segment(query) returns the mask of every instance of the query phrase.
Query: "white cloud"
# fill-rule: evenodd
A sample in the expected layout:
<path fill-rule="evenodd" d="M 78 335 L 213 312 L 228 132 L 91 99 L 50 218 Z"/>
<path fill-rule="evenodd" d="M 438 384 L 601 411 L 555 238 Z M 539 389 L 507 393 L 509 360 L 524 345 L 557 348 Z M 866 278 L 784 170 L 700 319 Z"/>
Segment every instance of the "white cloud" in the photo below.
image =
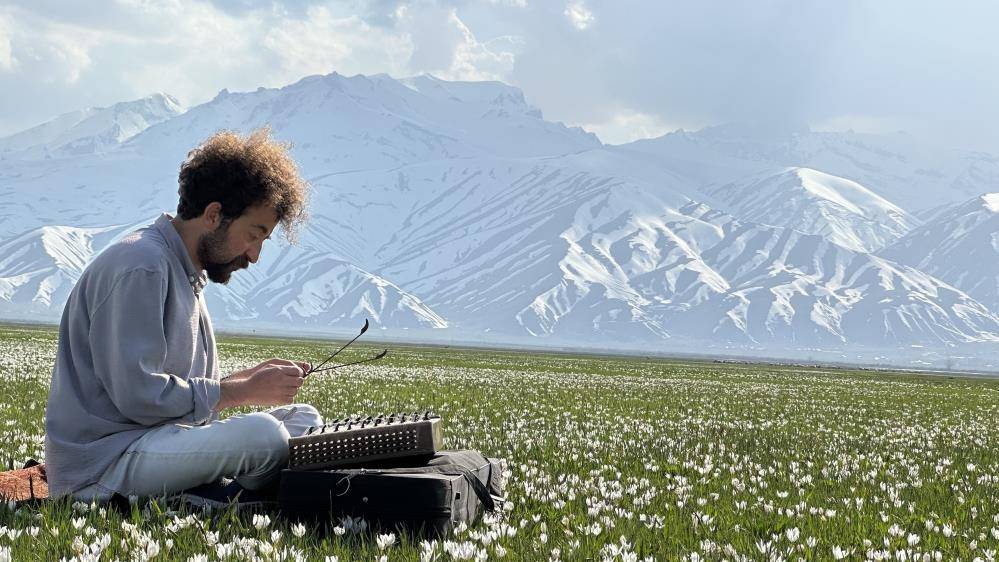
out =
<path fill-rule="evenodd" d="M 584 30 L 591 26 L 595 20 L 593 13 L 585 6 L 581 0 L 570 0 L 567 4 L 564 13 L 574 27 L 579 30 Z"/>
<path fill-rule="evenodd" d="M 389 30 L 369 25 L 357 16 L 337 17 L 326 7 L 316 6 L 308 8 L 306 19 L 286 19 L 281 21 L 263 37 L 263 45 L 274 52 L 280 60 L 284 76 L 297 77 L 313 74 L 324 74 L 336 70 L 344 74 L 384 72 L 394 74 L 405 72 L 407 63 L 413 52 L 413 45 L 409 39 Z"/>
<path fill-rule="evenodd" d="M 112 0 L 95 9 L 90 3 L 53 0 L 0 0 L 0 136 L 31 126 L 63 112 L 140 97 L 160 89 L 191 105 L 209 100 L 221 87 L 236 91 L 286 85 L 308 74 L 331 72 L 404 75 L 428 72 L 450 79 L 498 79 L 519 87 L 551 120 L 587 124 L 609 142 L 620 142 L 682 126 L 753 120 L 812 124 L 814 128 L 871 131 L 904 129 L 914 134 L 940 137 L 942 142 L 999 151 L 999 136 L 989 124 L 999 117 L 999 81 L 983 70 L 999 66 L 999 43 L 990 23 L 999 17 L 999 2 L 973 9 L 957 6 L 931 11 L 910 10 L 904 0 L 846 3 L 804 3 L 786 0 L 758 3 L 733 3 L 721 11 L 703 3 L 668 3 L 639 0 L 487 0 L 131 0 Z"/>
<path fill-rule="evenodd" d="M 896 124 L 885 118 L 866 115 L 841 115 L 811 124 L 810 128 L 815 131 L 830 131 L 837 132 L 851 130 L 860 133 L 868 133 L 881 134 L 899 131 L 900 127 Z"/>
<path fill-rule="evenodd" d="M 625 108 L 613 113 L 610 118 L 602 122 L 590 123 L 579 123 L 581 127 L 596 134 L 604 144 L 622 144 L 641 139 L 658 137 L 682 127 L 677 124 L 664 122 L 659 116 L 640 112 Z M 700 128 L 700 124 L 686 124 L 685 127 L 696 129 Z"/>
<path fill-rule="evenodd" d="M 17 60 L 13 57 L 9 38 L 2 36 L 0 39 L 0 69 L 5 70 L 11 70 L 16 66 Z"/>
<path fill-rule="evenodd" d="M 11 41 L 7 23 L 2 14 L 0 14 L 0 70 L 4 70 L 9 71 L 14 69 L 18 63 L 17 59 L 13 56 Z"/>
<path fill-rule="evenodd" d="M 140 96 L 151 91 L 161 91 L 174 94 L 187 104 L 202 103 L 223 87 L 237 90 L 279 85 L 285 77 L 268 50 L 260 48 L 264 33 L 272 27 L 264 14 L 250 13 L 240 17 L 234 17 L 208 4 L 196 3 L 176 11 L 173 5 L 139 3 L 132 15 L 145 29 L 141 35 L 123 34 L 116 35 L 116 44 L 129 50 L 125 53 L 102 52 L 102 63 L 106 72 L 116 74 L 118 80 L 128 87 L 132 96 Z"/>
<path fill-rule="evenodd" d="M 526 8 L 528 4 L 527 0 L 488 0 L 492 4 L 520 8 Z"/>
<path fill-rule="evenodd" d="M 77 84 L 82 74 L 93 64 L 88 52 L 100 41 L 99 35 L 81 27 L 54 22 L 50 22 L 21 13 L 13 8 L 0 13 L 0 68 L 21 74 L 30 73 L 32 78 L 46 84 L 70 85 Z"/>
<path fill-rule="evenodd" d="M 517 41 L 513 38 L 507 37 L 492 41 L 488 44 L 479 42 L 471 31 L 458 17 L 456 12 L 452 9 L 449 15 L 449 23 L 461 31 L 462 39 L 455 47 L 451 69 L 443 75 L 447 78 L 465 80 L 502 80 L 514 65 L 515 57 L 513 53 L 508 51 L 496 50 L 491 46 L 498 46 L 510 41 Z"/>
<path fill-rule="evenodd" d="M 79 7 L 67 13 L 30 2 L 0 8 L 0 89 L 6 93 L 7 106 L 28 108 L 26 112 L 0 114 L 0 134 L 9 134 L 65 112 L 91 106 L 103 106 L 163 90 L 190 106 L 209 100 L 222 88 L 238 91 L 284 86 L 307 75 L 339 72 L 346 75 L 384 73 L 400 76 L 429 72 L 447 79 L 466 80 L 507 79 L 515 61 L 519 38 L 507 35 L 481 42 L 453 8 L 425 0 L 390 7 L 381 26 L 331 3 L 290 11 L 275 3 L 263 2 L 238 10 L 227 10 L 205 0 L 174 0 L 167 2 L 118 0 L 98 17 Z"/>
<path fill-rule="evenodd" d="M 429 72 L 448 80 L 503 80 L 512 69 L 516 56 L 513 50 L 519 45 L 519 38 L 512 36 L 503 36 L 487 42 L 481 42 L 460 18 L 455 9 L 428 5 L 421 5 L 417 7 L 403 6 L 396 11 L 396 28 L 404 33 L 414 47 L 409 63 L 410 72 Z"/>

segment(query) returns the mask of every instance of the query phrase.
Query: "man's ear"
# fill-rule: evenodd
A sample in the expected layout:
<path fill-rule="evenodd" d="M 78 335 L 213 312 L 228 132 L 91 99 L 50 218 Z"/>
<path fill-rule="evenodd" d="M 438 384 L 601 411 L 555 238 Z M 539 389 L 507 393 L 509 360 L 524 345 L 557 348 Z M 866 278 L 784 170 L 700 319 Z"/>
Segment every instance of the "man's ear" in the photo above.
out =
<path fill-rule="evenodd" d="M 202 218 L 205 222 L 207 227 L 211 230 L 215 229 L 220 225 L 222 220 L 221 209 L 222 207 L 220 202 L 215 201 L 208 204 L 203 211 Z"/>

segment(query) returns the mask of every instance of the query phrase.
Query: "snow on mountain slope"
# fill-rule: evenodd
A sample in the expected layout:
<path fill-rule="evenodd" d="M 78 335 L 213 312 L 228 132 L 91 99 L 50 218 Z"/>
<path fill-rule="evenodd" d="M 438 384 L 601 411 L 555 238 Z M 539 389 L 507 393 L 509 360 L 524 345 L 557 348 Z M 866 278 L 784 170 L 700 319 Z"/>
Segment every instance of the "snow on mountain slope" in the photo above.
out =
<path fill-rule="evenodd" d="M 20 160 L 5 162 L 0 168 L 0 240 L 4 240 L 29 230 L 47 225 L 70 225 L 76 227 L 92 228 L 127 222 L 138 222 L 147 217 L 154 217 L 164 209 L 176 208 L 178 161 L 170 162 L 135 157 L 112 152 L 99 157 L 94 155 L 68 157 L 49 160 Z"/>
<path fill-rule="evenodd" d="M 447 322 L 412 295 L 385 279 L 345 262 L 285 245 L 280 252 L 269 252 L 269 259 L 262 260 L 262 269 L 250 269 L 235 273 L 228 286 L 210 284 L 206 291 L 206 298 L 210 303 L 219 302 L 222 310 L 212 307 L 222 322 L 254 321 L 267 324 L 292 323 L 299 326 L 344 324 L 351 326 L 366 318 L 381 326 L 444 328 Z M 151 219 L 133 225 L 86 229 L 48 225 L 0 243 L 0 311 L 18 318 L 57 319 L 73 286 L 85 268 L 102 249 L 126 234 L 149 223 Z"/>
<path fill-rule="evenodd" d="M 182 159 L 188 149 L 222 127 L 243 131 L 269 123 L 282 138 L 295 140 L 293 154 L 300 165 L 316 175 L 366 169 L 392 167 L 421 161 L 489 155 L 514 157 L 564 154 L 601 146 L 594 134 L 542 120 L 541 112 L 527 104 L 520 90 L 500 83 L 475 83 L 445 82 L 427 75 L 400 81 L 384 75 L 346 77 L 335 72 L 324 76 L 311 76 L 279 89 L 261 89 L 246 93 L 221 92 L 216 98 L 129 141 L 129 149 L 144 154 Z"/>
<path fill-rule="evenodd" d="M 606 224 L 594 224 L 580 241 L 569 238 L 559 265 L 560 276 L 552 276 L 549 289 L 537 294 L 530 306 L 518 313 L 518 320 L 534 334 L 536 326 L 553 335 L 594 332 L 636 334 L 619 328 L 621 324 L 642 325 L 655 335 L 673 334 L 713 341 L 777 345 L 837 345 L 849 342 L 889 346 L 914 344 L 939 345 L 946 342 L 999 341 L 999 319 L 980 303 L 924 273 L 835 245 L 822 237 L 774 227 L 728 221 L 702 205 L 692 204 L 680 210 L 662 209 L 658 217 L 643 206 L 643 214 L 628 213 Z M 622 304 L 605 311 L 600 307 L 616 302 Z M 712 228 L 722 222 L 721 232 Z M 628 264 L 646 264 L 634 269 Z"/>
<path fill-rule="evenodd" d="M 366 317 L 376 326 L 399 328 L 447 328 L 447 321 L 424 304 L 416 297 L 384 278 L 364 270 L 351 263 L 316 252 L 305 252 L 286 247 L 284 251 L 265 264 L 266 270 L 263 278 L 255 282 L 248 291 L 241 292 L 244 303 L 254 303 L 252 319 L 274 324 L 280 323 L 304 326 L 359 325 Z M 229 319 L 242 319 L 230 314 Z"/>
<path fill-rule="evenodd" d="M 44 226 L 0 243 L 0 312 L 11 313 L 20 317 L 26 317 L 30 314 L 58 315 L 73 286 L 87 264 L 103 247 L 123 232 L 124 228 L 120 226 L 90 229 L 59 226 Z"/>
<path fill-rule="evenodd" d="M 176 171 L 190 149 L 221 128 L 245 131 L 270 123 L 278 139 L 294 139 L 292 154 L 310 180 L 317 181 L 355 170 L 390 168 L 417 162 L 490 156 L 528 157 L 562 155 L 602 146 L 592 133 L 543 120 L 537 110 L 526 103 L 519 89 L 497 83 L 452 83 L 425 76 L 408 79 L 405 84 L 385 75 L 345 77 L 335 73 L 324 76 L 312 76 L 280 89 L 261 89 L 246 93 L 222 92 L 214 99 L 140 133 L 110 153 L 45 160 L 13 160 L 0 167 L 0 239 L 44 224 L 107 225 L 107 209 L 128 209 L 136 218 L 176 206 Z M 92 205 L 82 206 L 78 203 L 84 192 Z M 39 197 L 24 197 L 17 194 L 35 193 Z"/>
<path fill-rule="evenodd" d="M 859 177 L 804 167 L 805 156 L 845 163 L 897 187 L 920 164 L 905 159 L 919 152 L 870 151 L 885 139 L 871 138 L 858 148 L 851 137 L 808 133 L 753 139 L 718 131 L 672 135 L 637 146 L 604 147 L 591 134 L 544 121 L 516 89 L 497 83 L 446 82 L 427 76 L 396 81 L 384 75 L 344 77 L 336 74 L 310 77 L 283 88 L 217 96 L 214 100 L 149 128 L 104 154 L 9 160 L 0 169 L 0 239 L 11 243 L 3 256 L 33 251 L 23 232 L 56 223 L 95 228 L 127 221 L 145 223 L 176 204 L 176 170 L 189 149 L 220 128 L 247 130 L 269 122 L 278 138 L 296 141 L 292 153 L 314 188 L 310 221 L 294 248 L 279 241 L 266 245 L 258 264 L 236 274 L 227 286 L 210 285 L 206 297 L 219 326 L 297 328 L 357 325 L 364 316 L 380 327 L 521 341 L 616 345 L 676 344 L 788 347 L 942 346 L 997 341 L 999 321 L 989 307 L 928 273 L 864 251 L 893 242 L 920 222 Z M 48 306 L 12 266 L 6 291 L 13 311 L 24 301 L 52 317 L 62 308 L 55 290 Z M 74 270 L 45 250 L 36 269 L 70 278 Z M 100 246 L 69 237 L 79 265 Z"/>
<path fill-rule="evenodd" d="M 63 114 L 45 123 L 0 139 L 0 156 L 7 158 L 50 158 L 54 156 L 89 154 L 107 151 L 151 126 L 183 113 L 184 107 L 174 98 L 166 94 L 158 93 L 138 100 L 117 103 L 109 107 L 86 109 Z"/>
<path fill-rule="evenodd" d="M 617 178 L 596 176 L 566 165 L 564 159 L 526 163 L 494 163 L 489 166 L 457 171 L 444 190 L 412 210 L 393 238 L 373 255 L 385 263 L 379 270 L 424 297 L 428 304 L 452 320 L 484 330 L 524 334 L 525 316 L 516 314 L 530 306 L 540 293 L 552 288 L 552 280 L 563 279 L 569 269 L 567 292 L 586 300 L 590 286 L 601 286 L 600 296 L 578 320 L 587 332 L 613 321 L 638 319 L 632 329 L 664 332 L 653 323 L 642 319 L 641 298 L 627 286 L 625 273 L 603 269 L 599 263 L 589 263 L 589 256 L 573 252 L 574 239 L 563 235 L 578 213 L 599 212 L 610 194 L 622 188 L 635 195 L 635 190 Z M 425 179 L 410 182 L 416 186 L 439 174 L 426 169 L 420 171 Z M 526 327 L 528 334 L 547 331 L 543 325 Z M 559 325 L 564 328 L 575 324 L 563 320 Z"/>
<path fill-rule="evenodd" d="M 663 167 L 688 177 L 699 186 L 734 182 L 747 175 L 778 167 L 806 167 L 851 180 L 911 213 L 931 208 L 946 202 L 959 202 L 982 193 L 994 191 L 999 183 L 999 158 L 985 153 L 941 148 L 902 133 L 881 135 L 846 132 L 811 132 L 804 128 L 791 131 L 767 132 L 751 126 L 729 124 L 692 132 L 679 131 L 653 139 L 641 140 L 611 148 L 643 155 Z"/>
<path fill-rule="evenodd" d="M 728 281 L 731 287 L 728 292 L 689 310 L 688 318 L 697 325 L 692 331 L 702 337 L 747 338 L 755 342 L 789 341 L 801 345 L 825 345 L 849 341 L 888 346 L 915 344 L 938 345 L 945 342 L 999 341 L 999 317 L 960 291 L 922 272 L 861 252 L 855 252 L 837 245 L 818 235 L 808 235 L 793 230 L 733 221 L 725 225 L 726 235 L 722 242 L 704 253 L 703 259 Z"/>
<path fill-rule="evenodd" d="M 931 220 L 883 251 L 880 255 L 912 266 L 946 281 L 995 310 L 999 309 L 999 193 L 990 193 L 938 212 Z"/>
<path fill-rule="evenodd" d="M 855 182 L 808 168 L 786 168 L 775 173 L 769 172 L 736 182 L 703 189 L 705 193 L 724 203 L 727 211 L 745 220 L 795 229 L 808 234 L 819 234 L 831 241 L 850 249 L 863 252 L 875 251 L 899 239 L 920 222 L 915 217 Z"/>
<path fill-rule="evenodd" d="M 652 341 L 675 334 L 741 343 L 840 344 L 853 341 L 892 346 L 908 341 L 939 345 L 943 342 L 994 341 L 999 333 L 999 318 L 968 296 L 923 273 L 793 230 L 744 222 L 658 187 L 661 198 L 639 182 L 578 171 L 587 153 L 539 161 L 526 175 L 515 165 L 466 168 L 427 203 L 410 213 L 397 233 L 372 256 L 386 261 L 379 271 L 404 285 L 459 328 L 590 341 L 608 337 Z M 407 176 L 409 185 L 430 184 L 437 174 L 429 163 L 394 171 Z M 392 184 L 394 176 L 378 181 L 368 174 L 363 185 Z"/>
<path fill-rule="evenodd" d="M 792 230 L 746 223 L 659 186 L 579 170 L 607 165 L 607 154 L 594 155 L 602 164 L 583 166 L 587 153 L 552 159 L 504 159 L 423 163 L 399 169 L 334 176 L 343 186 L 356 185 L 355 191 L 319 183 L 313 211 L 318 217 L 303 234 L 300 247 L 269 246 L 253 268 L 237 273 L 228 287 L 210 286 L 208 294 L 217 321 L 242 325 L 354 325 L 363 316 L 387 327 L 450 327 L 467 333 L 551 337 L 579 342 L 654 342 L 675 336 L 741 344 L 812 345 L 994 342 L 999 322 L 984 306 L 926 274 Z"/>

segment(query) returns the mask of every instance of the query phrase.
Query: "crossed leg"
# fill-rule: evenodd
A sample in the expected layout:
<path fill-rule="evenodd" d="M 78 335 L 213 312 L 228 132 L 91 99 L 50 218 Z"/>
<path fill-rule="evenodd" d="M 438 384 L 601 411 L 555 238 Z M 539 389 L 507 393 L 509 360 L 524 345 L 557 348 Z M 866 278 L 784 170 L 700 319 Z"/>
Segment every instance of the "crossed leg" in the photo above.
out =
<path fill-rule="evenodd" d="M 110 466 L 98 482 L 73 494 L 78 500 L 105 499 L 113 494 L 145 496 L 173 493 L 227 477 L 233 477 L 246 489 L 262 489 L 275 478 L 288 459 L 288 438 L 305 434 L 309 427 L 322 425 L 322 416 L 309 404 L 292 404 L 267 411 L 237 415 L 203 425 L 167 424 L 154 428 L 132 443 L 122 456 Z"/>

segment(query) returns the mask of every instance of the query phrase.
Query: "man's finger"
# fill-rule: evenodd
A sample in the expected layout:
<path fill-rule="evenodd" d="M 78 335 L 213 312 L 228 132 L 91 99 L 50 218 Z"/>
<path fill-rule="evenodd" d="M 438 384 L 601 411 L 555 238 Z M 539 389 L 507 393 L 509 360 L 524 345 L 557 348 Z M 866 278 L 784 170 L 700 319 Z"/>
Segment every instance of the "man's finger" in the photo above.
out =
<path fill-rule="evenodd" d="M 297 389 L 301 387 L 304 383 L 304 377 L 290 377 L 283 377 L 280 382 L 279 386 L 286 389 L 291 388 Z"/>
<path fill-rule="evenodd" d="M 299 375 L 301 375 L 304 371 L 301 365 L 296 362 L 288 361 L 287 363 L 280 366 L 281 369 L 289 372 L 293 372 Z"/>
<path fill-rule="evenodd" d="M 299 366 L 295 365 L 282 365 L 280 366 L 274 366 L 278 371 L 287 376 L 289 376 L 301 378 L 303 371 Z"/>

